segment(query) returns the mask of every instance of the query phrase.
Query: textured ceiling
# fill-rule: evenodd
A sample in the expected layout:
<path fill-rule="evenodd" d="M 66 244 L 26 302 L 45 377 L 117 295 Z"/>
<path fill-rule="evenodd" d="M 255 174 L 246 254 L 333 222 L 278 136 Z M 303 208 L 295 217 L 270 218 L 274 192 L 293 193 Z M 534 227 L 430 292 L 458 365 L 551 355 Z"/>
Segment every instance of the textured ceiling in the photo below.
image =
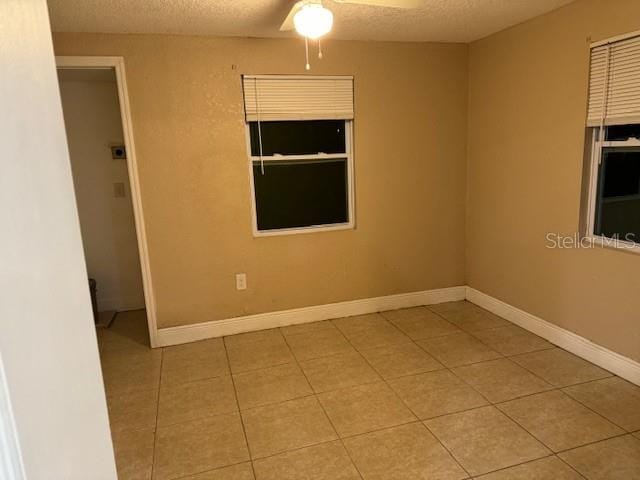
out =
<path fill-rule="evenodd" d="M 292 32 L 282 33 L 277 30 L 294 1 L 286 0 L 48 0 L 53 31 L 70 32 L 133 33 L 161 33 L 229 36 L 269 37 L 292 36 Z M 332 38 L 359 40 L 420 41 L 470 42 L 567 4 L 573 0 L 421 0 L 418 9 L 406 10 L 358 5 L 339 4 L 329 0 L 323 3 L 334 12 L 335 21 Z"/>

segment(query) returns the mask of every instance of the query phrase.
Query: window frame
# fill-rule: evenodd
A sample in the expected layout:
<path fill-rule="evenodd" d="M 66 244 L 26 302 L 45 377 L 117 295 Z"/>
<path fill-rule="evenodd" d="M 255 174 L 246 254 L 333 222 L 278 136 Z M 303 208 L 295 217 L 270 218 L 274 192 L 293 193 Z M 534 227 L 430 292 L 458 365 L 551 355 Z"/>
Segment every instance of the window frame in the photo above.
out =
<path fill-rule="evenodd" d="M 257 211 L 253 167 L 254 162 L 261 162 L 260 156 L 252 156 L 251 143 L 250 122 L 244 121 L 250 187 L 252 232 L 253 238 L 302 234 L 355 229 L 354 157 L 353 152 L 353 119 L 335 119 L 345 121 L 345 153 L 331 154 L 285 155 L 262 156 L 262 160 L 265 164 L 271 161 L 294 160 L 312 160 L 347 159 L 347 198 L 348 222 L 336 224 L 328 224 L 267 230 L 259 230 L 257 222 Z"/>
<path fill-rule="evenodd" d="M 640 254 L 640 243 L 625 241 L 627 240 L 615 239 L 601 235 L 595 234 L 595 224 L 597 207 L 596 203 L 600 178 L 600 162 L 602 157 L 602 153 L 605 148 L 620 147 L 629 147 L 640 148 L 640 139 L 629 139 L 622 141 L 608 141 L 604 140 L 600 142 L 599 127 L 590 128 L 591 132 L 591 141 L 589 181 L 588 191 L 587 206 L 586 231 L 584 236 L 593 244 L 603 247 Z M 603 128 L 607 128 L 606 124 Z"/>

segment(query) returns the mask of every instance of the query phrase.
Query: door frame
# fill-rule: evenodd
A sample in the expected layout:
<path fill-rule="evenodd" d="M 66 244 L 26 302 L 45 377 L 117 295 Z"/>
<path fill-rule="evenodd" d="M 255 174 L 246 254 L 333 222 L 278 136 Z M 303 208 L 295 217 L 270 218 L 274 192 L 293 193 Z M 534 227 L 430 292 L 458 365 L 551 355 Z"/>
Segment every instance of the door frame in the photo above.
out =
<path fill-rule="evenodd" d="M 124 58 L 120 56 L 56 56 L 56 67 L 64 69 L 114 69 L 116 77 L 122 127 L 126 152 L 127 168 L 131 193 L 138 249 L 141 271 L 150 343 L 152 348 L 158 347 L 157 336 L 158 332 L 156 316 L 156 306 L 149 260 L 147 238 L 140 188 L 138 167 L 134 141 L 133 130 L 127 87 Z"/>

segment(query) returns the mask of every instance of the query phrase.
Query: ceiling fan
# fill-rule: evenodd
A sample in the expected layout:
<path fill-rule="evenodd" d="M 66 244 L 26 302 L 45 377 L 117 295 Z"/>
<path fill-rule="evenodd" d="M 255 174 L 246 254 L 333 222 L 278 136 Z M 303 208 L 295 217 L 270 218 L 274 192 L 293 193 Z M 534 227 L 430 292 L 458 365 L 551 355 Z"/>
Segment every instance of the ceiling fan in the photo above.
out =
<path fill-rule="evenodd" d="M 306 63 L 305 67 L 308 71 L 310 67 L 308 56 L 308 40 L 318 40 L 318 57 L 322 59 L 322 53 L 320 39 L 325 35 L 331 31 L 333 24 L 333 15 L 332 11 L 325 7 L 322 0 L 299 0 L 293 6 L 284 21 L 280 27 L 280 31 L 290 31 L 295 29 L 305 40 Z M 351 4 L 404 9 L 408 9 L 415 8 L 420 3 L 419 0 L 331 0 L 339 4 Z"/>

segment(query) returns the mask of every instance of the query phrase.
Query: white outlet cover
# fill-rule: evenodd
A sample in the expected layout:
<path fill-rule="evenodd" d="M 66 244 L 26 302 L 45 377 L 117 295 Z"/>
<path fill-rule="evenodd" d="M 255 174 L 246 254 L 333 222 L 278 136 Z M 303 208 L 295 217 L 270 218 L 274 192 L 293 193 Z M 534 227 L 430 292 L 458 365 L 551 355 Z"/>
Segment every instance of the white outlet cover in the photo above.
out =
<path fill-rule="evenodd" d="M 246 274 L 242 273 L 240 274 L 236 274 L 236 289 L 239 290 L 246 290 L 247 286 L 247 281 Z"/>

